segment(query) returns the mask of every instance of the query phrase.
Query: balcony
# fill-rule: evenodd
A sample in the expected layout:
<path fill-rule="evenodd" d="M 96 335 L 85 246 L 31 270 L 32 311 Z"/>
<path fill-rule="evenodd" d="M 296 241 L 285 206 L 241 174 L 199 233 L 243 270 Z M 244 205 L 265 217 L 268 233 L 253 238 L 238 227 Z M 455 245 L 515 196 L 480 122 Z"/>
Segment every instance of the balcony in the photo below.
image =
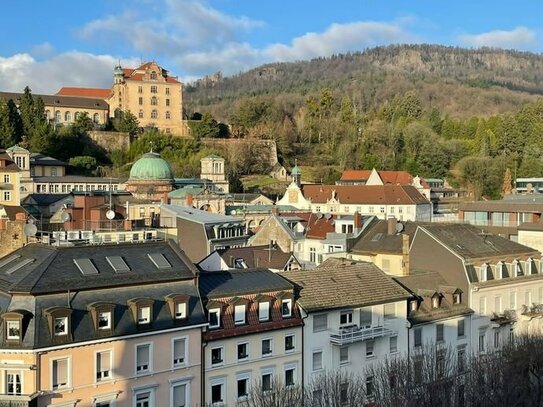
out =
<path fill-rule="evenodd" d="M 30 395 L 14 395 L 0 394 L 0 407 L 36 407 L 39 393 L 35 393 Z"/>
<path fill-rule="evenodd" d="M 395 334 L 395 332 L 384 326 L 360 327 L 357 325 L 352 325 L 340 328 L 339 332 L 334 332 L 330 333 L 330 340 L 333 344 L 341 346 L 358 342 L 375 339 L 387 336 L 391 336 Z"/>

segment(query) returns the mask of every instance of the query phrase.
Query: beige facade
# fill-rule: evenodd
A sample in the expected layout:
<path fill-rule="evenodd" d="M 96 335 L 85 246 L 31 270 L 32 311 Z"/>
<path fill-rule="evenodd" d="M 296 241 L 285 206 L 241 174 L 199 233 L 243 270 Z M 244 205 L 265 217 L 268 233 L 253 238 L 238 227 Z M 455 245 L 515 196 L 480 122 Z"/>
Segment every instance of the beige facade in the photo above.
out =
<path fill-rule="evenodd" d="M 102 125 L 106 124 L 109 118 L 109 110 L 102 107 L 89 107 L 59 106 L 45 104 L 45 113 L 48 120 L 55 125 L 71 125 L 77 120 L 80 115 L 86 113 L 95 125 Z"/>
<path fill-rule="evenodd" d="M 206 179 L 212 181 L 214 191 L 220 192 L 229 193 L 229 184 L 226 179 L 225 172 L 225 159 L 221 157 L 215 155 L 211 155 L 201 159 L 201 172 L 200 179 Z"/>
<path fill-rule="evenodd" d="M 110 107 L 110 114 L 113 118 L 118 111 L 129 111 L 137 117 L 141 127 L 151 126 L 172 134 L 182 136 L 189 136 L 189 129 L 183 118 L 182 84 L 175 77 L 169 76 L 167 71 L 154 62 L 148 62 L 135 69 L 122 68 L 119 66 L 115 68 L 115 75 L 111 95 L 107 100 Z"/>

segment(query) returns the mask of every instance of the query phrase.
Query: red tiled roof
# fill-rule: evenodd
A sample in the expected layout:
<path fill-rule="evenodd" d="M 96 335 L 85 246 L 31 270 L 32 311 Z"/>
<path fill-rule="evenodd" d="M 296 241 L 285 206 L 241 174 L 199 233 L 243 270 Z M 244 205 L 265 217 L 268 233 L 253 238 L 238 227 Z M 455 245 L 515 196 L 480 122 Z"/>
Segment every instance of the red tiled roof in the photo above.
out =
<path fill-rule="evenodd" d="M 341 204 L 400 204 L 405 205 L 430 203 L 415 187 L 408 185 L 391 185 L 386 185 L 303 185 L 303 194 L 306 199 L 311 199 L 311 203 L 326 203 L 332 196 L 332 192 L 335 191 L 336 197 Z"/>
<path fill-rule="evenodd" d="M 368 179 L 371 173 L 371 170 L 344 170 L 340 179 L 342 181 L 364 181 Z"/>
<path fill-rule="evenodd" d="M 405 171 L 377 171 L 380 177 L 384 184 L 405 185 L 412 185 L 414 177 L 409 173 Z M 371 173 L 371 170 L 344 170 L 344 171 L 340 180 L 343 181 L 366 181 L 369 177 Z M 421 183 L 424 188 L 429 188 L 428 184 L 422 178 Z"/>
<path fill-rule="evenodd" d="M 142 81 L 144 77 L 144 74 L 138 71 L 143 71 L 149 68 L 152 63 L 148 62 L 135 69 L 127 68 L 122 68 L 123 72 L 125 78 L 136 81 Z M 180 83 L 177 79 L 169 75 L 165 77 L 166 82 L 171 83 Z"/>
<path fill-rule="evenodd" d="M 89 98 L 96 98 L 105 99 L 109 98 L 112 89 L 94 88 L 68 87 L 63 87 L 55 94 L 62 96 L 75 96 Z"/>
<path fill-rule="evenodd" d="M 294 214 L 290 213 L 285 215 L 290 216 L 294 215 L 304 220 L 304 225 L 306 229 L 306 237 L 313 239 L 325 239 L 327 234 L 328 233 L 332 233 L 335 231 L 334 220 L 338 217 L 333 215 L 328 219 L 323 216 L 319 219 L 318 215 L 314 213 L 308 212 L 299 212 Z"/>

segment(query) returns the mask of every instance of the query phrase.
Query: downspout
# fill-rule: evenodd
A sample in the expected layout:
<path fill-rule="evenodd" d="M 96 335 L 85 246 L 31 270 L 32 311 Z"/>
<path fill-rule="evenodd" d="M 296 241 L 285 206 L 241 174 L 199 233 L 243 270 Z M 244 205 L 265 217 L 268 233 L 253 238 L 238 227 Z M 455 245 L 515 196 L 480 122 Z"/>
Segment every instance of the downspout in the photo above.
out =
<path fill-rule="evenodd" d="M 301 312 L 304 310 L 300 307 L 299 307 L 302 318 L 302 345 L 301 366 L 302 376 L 301 387 L 303 392 L 305 388 L 305 348 L 306 350 L 305 341 L 305 319 L 308 318 L 308 314 L 304 312 Z M 305 397 L 303 397 L 302 400 L 302 407 L 305 403 Z M 305 313 L 305 317 L 303 316 Z"/>
<path fill-rule="evenodd" d="M 205 406 L 206 404 L 205 387 L 205 349 L 207 345 L 207 342 L 202 341 L 201 352 L 201 406 Z M 202 338 L 203 338 L 204 329 L 206 329 L 206 327 L 202 327 L 204 328 L 201 328 Z"/>

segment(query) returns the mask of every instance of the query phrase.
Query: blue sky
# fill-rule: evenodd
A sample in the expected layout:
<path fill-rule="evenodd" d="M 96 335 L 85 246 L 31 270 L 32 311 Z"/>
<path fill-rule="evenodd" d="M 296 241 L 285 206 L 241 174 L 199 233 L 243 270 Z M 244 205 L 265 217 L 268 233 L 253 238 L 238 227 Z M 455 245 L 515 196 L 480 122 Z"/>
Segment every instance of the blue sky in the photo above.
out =
<path fill-rule="evenodd" d="M 469 47 L 485 46 L 541 52 L 543 48 L 543 2 L 536 0 L 499 1 L 473 0 L 469 1 L 387 0 L 290 0 L 207 0 L 97 0 L 76 2 L 63 0 L 41 0 L 37 2 L 13 1 L 3 3 L 0 25 L 0 91 L 20 91 L 27 84 L 37 93 L 51 93 L 63 86 L 109 87 L 112 79 L 112 69 L 119 59 L 124 67 L 135 67 L 140 61 L 154 59 L 186 82 L 220 70 L 227 76 L 267 62 L 300 60 L 395 43 L 428 43 Z"/>

